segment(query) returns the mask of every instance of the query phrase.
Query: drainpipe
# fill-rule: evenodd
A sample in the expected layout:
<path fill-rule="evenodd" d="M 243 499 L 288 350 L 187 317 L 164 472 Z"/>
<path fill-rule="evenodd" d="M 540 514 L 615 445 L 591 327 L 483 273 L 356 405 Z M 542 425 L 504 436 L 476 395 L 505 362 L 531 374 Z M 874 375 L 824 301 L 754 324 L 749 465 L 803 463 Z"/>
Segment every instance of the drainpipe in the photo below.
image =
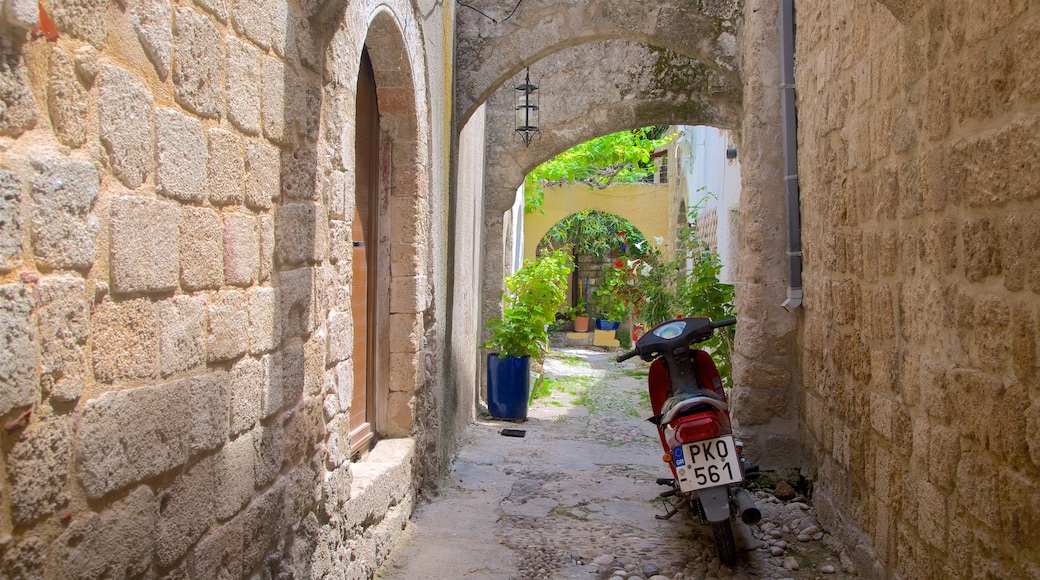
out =
<path fill-rule="evenodd" d="M 781 113 L 784 183 L 787 220 L 787 249 L 789 284 L 787 290 L 787 298 L 782 306 L 789 311 L 799 308 L 802 303 L 802 259 L 800 209 L 800 198 L 798 180 L 794 64 L 794 25 L 793 0 L 779 0 L 779 29 L 781 56 Z"/>

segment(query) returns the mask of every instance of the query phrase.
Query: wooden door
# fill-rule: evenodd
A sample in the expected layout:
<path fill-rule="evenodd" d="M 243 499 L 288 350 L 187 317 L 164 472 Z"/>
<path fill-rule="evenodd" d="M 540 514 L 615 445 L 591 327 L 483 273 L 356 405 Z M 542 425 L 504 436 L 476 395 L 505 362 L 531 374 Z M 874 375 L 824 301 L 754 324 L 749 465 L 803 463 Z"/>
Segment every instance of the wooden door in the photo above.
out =
<path fill-rule="evenodd" d="M 366 48 L 362 54 L 358 80 L 356 122 L 356 185 L 355 210 L 352 228 L 353 247 L 353 276 L 351 305 L 354 323 L 353 365 L 354 369 L 354 389 L 350 412 L 351 448 L 353 452 L 364 450 L 369 446 L 374 435 L 376 369 L 374 364 L 376 343 L 375 338 L 377 271 L 376 259 L 378 240 L 377 222 L 379 191 L 379 129 L 375 79 L 370 58 Z"/>

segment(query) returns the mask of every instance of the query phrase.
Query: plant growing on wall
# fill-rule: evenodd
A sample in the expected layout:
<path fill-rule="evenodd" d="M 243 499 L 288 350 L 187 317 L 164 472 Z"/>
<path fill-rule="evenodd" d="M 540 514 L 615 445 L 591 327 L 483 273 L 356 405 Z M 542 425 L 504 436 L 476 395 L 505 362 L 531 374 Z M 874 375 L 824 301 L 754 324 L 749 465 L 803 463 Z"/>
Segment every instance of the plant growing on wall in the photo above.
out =
<path fill-rule="evenodd" d="M 567 277 L 571 270 L 571 257 L 564 249 L 541 253 L 535 260 L 525 260 L 523 267 L 505 280 L 506 290 L 502 317 L 489 320 L 486 327 L 492 334 L 483 347 L 496 352 L 503 358 L 509 357 L 520 358 L 527 356 L 538 359 L 547 349 L 547 327 L 555 321 L 556 313 L 565 300 L 567 287 Z"/>
<path fill-rule="evenodd" d="M 605 273 L 606 280 L 612 285 L 612 293 L 620 297 L 632 307 L 633 318 L 648 328 L 667 320 L 682 316 L 705 316 L 715 320 L 733 317 L 734 286 L 720 282 L 721 262 L 719 256 L 698 234 L 693 223 L 699 207 L 694 207 L 690 213 L 691 225 L 680 230 L 678 247 L 673 259 L 667 262 L 662 261 L 659 254 L 637 259 L 619 259 Z M 727 327 L 715 332 L 710 340 L 700 344 L 716 355 L 716 362 L 724 383 L 728 387 L 731 383 L 731 368 L 730 355 L 734 329 Z"/>
<path fill-rule="evenodd" d="M 575 255 L 588 254 L 602 259 L 609 255 L 626 255 L 638 257 L 654 251 L 641 233 L 626 219 L 611 213 L 594 210 L 582 210 L 558 222 L 546 232 L 539 244 L 539 248 L 550 248 L 568 244 Z"/>
<path fill-rule="evenodd" d="M 667 127 L 657 126 L 624 131 L 603 136 L 578 145 L 541 164 L 526 176 L 524 185 L 525 213 L 533 213 L 540 210 L 544 197 L 544 186 L 568 183 L 584 183 L 593 188 L 604 188 L 613 183 L 629 183 L 652 179 L 655 169 L 650 157 L 654 150 L 668 142 L 675 134 L 662 137 Z"/>

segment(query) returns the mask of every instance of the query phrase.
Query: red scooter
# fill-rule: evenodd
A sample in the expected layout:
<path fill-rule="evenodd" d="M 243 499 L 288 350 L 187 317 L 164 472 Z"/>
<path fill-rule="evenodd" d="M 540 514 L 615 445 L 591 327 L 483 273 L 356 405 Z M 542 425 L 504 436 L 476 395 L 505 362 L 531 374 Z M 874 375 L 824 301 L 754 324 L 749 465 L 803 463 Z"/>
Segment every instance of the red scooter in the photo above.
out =
<path fill-rule="evenodd" d="M 681 500 L 659 519 L 670 519 L 684 505 L 689 505 L 703 524 L 710 523 L 720 561 L 727 565 L 735 564 L 737 555 L 731 520 L 738 516 L 748 525 L 756 523 L 761 519 L 761 513 L 740 482 L 760 475 L 758 466 L 746 466 L 741 442 L 733 438 L 726 395 L 716 366 L 709 353 L 690 346 L 710 338 L 716 329 L 735 324 L 736 318 L 715 322 L 707 318 L 693 317 L 669 321 L 658 325 L 638 339 L 633 350 L 617 357 L 617 363 L 638 356 L 651 363 L 649 373 L 649 394 L 654 415 L 648 420 L 657 425 L 665 461 L 669 463 L 674 478 L 659 478 L 656 483 L 672 487 L 660 497 L 676 497 Z"/>

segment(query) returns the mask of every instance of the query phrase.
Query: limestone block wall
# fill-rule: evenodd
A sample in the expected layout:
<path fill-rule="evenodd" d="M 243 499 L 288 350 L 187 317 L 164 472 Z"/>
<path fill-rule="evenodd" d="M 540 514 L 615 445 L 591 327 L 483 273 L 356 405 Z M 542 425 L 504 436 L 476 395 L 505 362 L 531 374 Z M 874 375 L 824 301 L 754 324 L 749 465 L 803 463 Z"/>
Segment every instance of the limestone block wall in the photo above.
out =
<path fill-rule="evenodd" d="M 987 577 L 1018 578 L 1040 577 L 1040 398 L 1037 331 L 1040 312 L 1040 165 L 1040 6 L 1025 1 L 999 0 L 980 8 L 970 2 L 832 2 L 809 0 L 796 2 L 798 123 L 805 273 L 801 416 L 805 470 L 816 479 L 815 502 L 825 523 L 846 542 L 865 577 Z"/>
<path fill-rule="evenodd" d="M 437 473 L 436 452 L 421 460 L 414 449 L 436 447 L 436 435 L 420 429 L 412 413 L 437 382 L 423 345 L 436 321 L 426 269 L 429 252 L 429 126 L 422 18 L 451 22 L 433 8 L 421 18 L 406 1 L 365 2 L 178 0 L 54 0 L 44 4 L 58 31 L 51 39 L 29 32 L 41 18 L 35 0 L 6 0 L 0 30 L 0 397 L 0 575 L 7 578 L 322 576 L 370 577 L 411 511 L 417 471 Z M 380 394 L 377 428 L 384 438 L 362 462 L 351 461 L 348 413 L 353 388 L 350 225 L 354 215 L 353 158 L 354 87 L 363 43 L 372 51 L 385 123 L 384 196 L 393 226 L 388 234 L 394 272 L 388 299 L 394 328 L 386 346 L 395 371 Z"/>

